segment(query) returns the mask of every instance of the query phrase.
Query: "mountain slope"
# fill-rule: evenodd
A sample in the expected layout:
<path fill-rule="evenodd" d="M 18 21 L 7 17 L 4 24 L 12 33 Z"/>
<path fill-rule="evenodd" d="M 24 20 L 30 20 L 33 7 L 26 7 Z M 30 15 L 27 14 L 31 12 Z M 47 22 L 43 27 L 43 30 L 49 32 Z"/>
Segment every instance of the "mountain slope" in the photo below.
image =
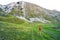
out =
<path fill-rule="evenodd" d="M 60 22 L 60 12 L 55 10 L 49 10 L 36 5 L 31 3 L 21 1 L 19 2 L 14 2 L 7 5 L 0 5 L 0 9 L 1 9 L 7 14 L 5 15 L 10 14 L 14 16 L 23 17 L 29 21 L 30 22 L 37 21 L 45 23 L 50 22 Z"/>
<path fill-rule="evenodd" d="M 19 2 L 14 2 L 7 5 L 0 5 L 0 40 L 60 40 L 60 12 L 55 10 L 50 10 L 46 9 L 34 4 L 26 2 L 21 1 Z"/>
<path fill-rule="evenodd" d="M 17 24 L 6 22 L 0 21 L 0 40 L 60 40 L 60 31 L 56 30 L 51 27 L 55 26 L 50 24 L 36 23 L 32 23 L 34 24 L 29 23 Z M 39 26 L 42 26 L 42 31 L 39 31 Z M 39 24 L 39 25 L 38 26 L 38 24 Z M 49 26 L 50 25 L 52 26 Z"/>

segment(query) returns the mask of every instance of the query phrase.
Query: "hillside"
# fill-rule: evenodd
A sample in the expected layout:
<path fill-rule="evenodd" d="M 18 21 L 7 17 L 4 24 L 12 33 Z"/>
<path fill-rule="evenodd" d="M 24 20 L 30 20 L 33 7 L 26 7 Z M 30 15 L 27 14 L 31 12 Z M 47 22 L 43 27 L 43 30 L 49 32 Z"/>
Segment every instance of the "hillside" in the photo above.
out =
<path fill-rule="evenodd" d="M 41 23 L 54 22 L 60 22 L 60 12 L 55 10 L 50 10 L 46 9 L 34 4 L 26 2 L 21 1 L 19 2 L 14 2 L 7 5 L 4 5 L 0 6 L 0 10 L 1 8 L 6 14 L 4 15 L 10 14 L 14 16 L 20 17 L 24 17 L 26 19 L 31 22 L 36 21 L 43 22 Z"/>
<path fill-rule="evenodd" d="M 41 7 L 35 4 L 30 3 L 22 1 L 18 2 L 14 2 L 6 5 L 0 5 L 0 40 L 60 40 L 60 12 L 56 10 L 51 10 L 44 8 Z"/>

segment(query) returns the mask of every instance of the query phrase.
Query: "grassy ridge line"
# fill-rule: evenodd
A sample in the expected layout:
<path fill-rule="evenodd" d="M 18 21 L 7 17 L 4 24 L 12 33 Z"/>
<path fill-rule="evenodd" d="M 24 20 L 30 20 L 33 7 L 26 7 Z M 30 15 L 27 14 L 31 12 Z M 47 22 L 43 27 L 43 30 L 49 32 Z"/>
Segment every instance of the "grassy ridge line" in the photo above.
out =
<path fill-rule="evenodd" d="M 5 16 L 0 16 L 0 21 L 8 22 L 12 23 L 21 24 L 27 21 L 20 19 L 19 19 L 13 16 L 7 16 L 9 15 Z"/>

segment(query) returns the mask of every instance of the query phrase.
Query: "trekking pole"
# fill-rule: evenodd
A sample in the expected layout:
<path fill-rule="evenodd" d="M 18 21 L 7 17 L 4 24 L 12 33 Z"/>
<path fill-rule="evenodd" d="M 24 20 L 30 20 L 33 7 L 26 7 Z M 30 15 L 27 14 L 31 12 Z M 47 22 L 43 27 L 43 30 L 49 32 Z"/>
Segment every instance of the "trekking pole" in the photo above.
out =
<path fill-rule="evenodd" d="M 34 38 L 33 31 L 33 27 L 32 29 L 32 40 L 34 40 L 34 39 L 33 36 Z"/>

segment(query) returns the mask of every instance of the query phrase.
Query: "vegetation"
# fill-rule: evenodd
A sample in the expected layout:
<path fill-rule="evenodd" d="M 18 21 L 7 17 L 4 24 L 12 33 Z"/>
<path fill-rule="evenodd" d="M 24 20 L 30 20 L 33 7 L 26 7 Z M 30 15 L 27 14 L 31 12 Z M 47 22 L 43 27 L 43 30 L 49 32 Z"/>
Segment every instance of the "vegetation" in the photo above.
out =
<path fill-rule="evenodd" d="M 29 18 L 41 17 L 49 21 L 51 21 L 51 23 L 46 23 L 45 25 L 44 23 L 40 23 L 40 22 L 33 22 L 33 23 L 30 23 L 26 21 L 21 19 L 22 19 L 16 18 L 16 16 L 23 16 L 22 11 L 20 4 L 18 6 L 14 5 L 13 8 L 11 9 L 11 12 L 7 13 L 7 12 L 3 12 L 2 9 L 0 9 L 0 40 L 60 40 L 60 21 L 58 21 L 55 19 L 56 17 L 55 18 L 51 16 L 49 16 L 48 14 L 52 14 L 52 13 L 50 13 L 50 11 L 47 11 L 47 9 L 44 9 L 44 8 L 39 7 L 35 5 L 31 5 L 32 4 L 26 3 L 26 5 L 24 6 L 25 7 L 26 17 L 29 20 Z M 6 11 L 8 8 L 7 7 L 5 8 L 6 10 L 5 10 Z M 47 15 L 45 11 L 47 11 L 48 13 Z M 41 27 L 41 29 L 39 29 Z M 43 10 L 44 9 L 44 10 Z M 55 14 L 55 13 L 54 13 Z M 58 16 L 58 15 L 57 15 Z"/>
<path fill-rule="evenodd" d="M 5 15 L 7 16 L 0 16 L 0 21 L 8 22 L 12 23 L 21 24 L 25 22 L 24 20 L 20 19 L 10 15 Z"/>
<path fill-rule="evenodd" d="M 38 22 L 35 23 L 35 22 L 34 23 L 28 23 L 28 22 L 26 22 L 22 24 L 17 24 L 13 21 L 14 23 L 13 24 L 11 20 L 7 20 L 8 18 L 10 19 L 11 17 L 7 17 L 7 19 L 5 19 L 6 17 L 2 17 L 4 20 L 3 21 L 0 21 L 0 40 L 60 40 L 60 31 L 59 30 L 53 29 L 53 27 L 56 27 L 53 25 L 52 24 L 43 24 L 43 23 L 38 23 Z M 39 31 L 39 27 L 42 27 L 42 31 Z M 1 19 L 1 16 L 0 19 Z M 15 20 L 13 19 L 13 20 Z M 19 23 L 19 22 L 17 21 Z M 6 20 L 7 20 L 7 21 Z M 10 22 L 9 21 L 10 21 Z"/>

